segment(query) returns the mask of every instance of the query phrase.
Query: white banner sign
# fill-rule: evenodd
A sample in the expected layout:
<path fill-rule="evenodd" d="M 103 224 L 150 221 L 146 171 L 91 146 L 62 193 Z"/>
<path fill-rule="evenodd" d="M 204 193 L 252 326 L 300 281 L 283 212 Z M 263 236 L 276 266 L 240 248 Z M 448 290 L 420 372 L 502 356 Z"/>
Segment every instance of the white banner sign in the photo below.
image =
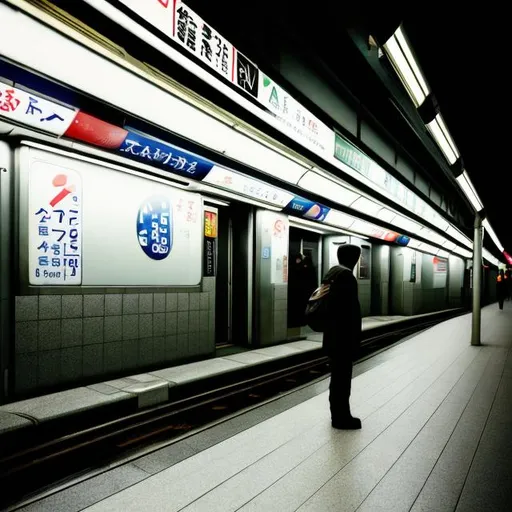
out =
<path fill-rule="evenodd" d="M 283 208 L 290 203 L 294 196 L 286 191 L 281 190 L 261 181 L 247 177 L 224 168 L 214 166 L 203 181 L 219 187 L 229 191 L 239 193 L 251 198 L 265 202 Z"/>
<path fill-rule="evenodd" d="M 51 165 L 41 161 L 34 161 L 30 167 L 29 178 L 29 281 L 30 285 L 80 285 L 82 272 L 82 182 L 79 174 L 72 170 Z"/>
<path fill-rule="evenodd" d="M 198 15 L 181 1 L 177 0 L 176 4 L 174 32 L 173 35 L 174 39 L 203 62 L 213 69 L 229 81 L 233 83 L 234 77 L 234 58 L 235 50 L 232 45 L 209 25 Z"/>
<path fill-rule="evenodd" d="M 279 119 L 288 130 L 292 132 L 291 137 L 306 145 L 315 151 L 329 152 L 334 148 L 333 131 L 299 103 L 282 88 L 262 72 L 259 73 L 260 81 L 258 95 L 258 101 L 267 109 Z"/>
<path fill-rule="evenodd" d="M 12 120 L 22 124 L 30 126 L 58 136 L 62 136 L 66 132 L 77 113 L 77 110 L 62 106 L 22 90 L 0 83 L 0 118 L 4 117 L 8 120 Z"/>

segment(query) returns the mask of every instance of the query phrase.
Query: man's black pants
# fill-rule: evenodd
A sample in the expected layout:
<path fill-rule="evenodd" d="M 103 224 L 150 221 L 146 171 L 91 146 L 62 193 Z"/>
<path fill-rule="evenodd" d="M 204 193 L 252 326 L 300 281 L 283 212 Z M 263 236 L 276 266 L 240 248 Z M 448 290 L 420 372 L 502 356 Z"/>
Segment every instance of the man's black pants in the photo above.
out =
<path fill-rule="evenodd" d="M 333 420 L 343 419 L 351 416 L 350 409 L 350 404 L 349 400 L 351 392 L 352 368 L 352 357 L 348 356 L 341 358 L 331 358 L 330 362 L 331 368 L 331 377 L 329 391 L 329 397 L 331 416 Z"/>

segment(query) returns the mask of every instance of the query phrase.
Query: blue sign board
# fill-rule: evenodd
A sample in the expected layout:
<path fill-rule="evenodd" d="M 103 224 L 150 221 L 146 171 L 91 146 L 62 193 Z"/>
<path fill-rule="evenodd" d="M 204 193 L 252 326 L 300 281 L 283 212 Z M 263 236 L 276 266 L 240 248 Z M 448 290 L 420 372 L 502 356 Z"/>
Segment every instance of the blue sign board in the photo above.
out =
<path fill-rule="evenodd" d="M 313 220 L 322 221 L 324 220 L 330 210 L 330 208 L 306 199 L 296 195 L 283 210 L 289 214 L 298 216 Z"/>
<path fill-rule="evenodd" d="M 399 245 L 404 247 L 407 246 L 410 241 L 410 237 L 409 237 L 405 235 L 399 235 L 395 241 L 395 243 Z"/>
<path fill-rule="evenodd" d="M 214 163 L 195 155 L 161 141 L 138 133 L 133 131 L 129 131 L 119 150 L 125 156 L 142 161 L 151 165 L 155 165 L 195 180 L 202 180 L 210 171 L 214 165 Z"/>
<path fill-rule="evenodd" d="M 270 259 L 271 252 L 271 248 L 269 247 L 263 247 L 262 250 L 262 259 Z"/>
<path fill-rule="evenodd" d="M 147 256 L 155 260 L 163 260 L 170 254 L 173 242 L 173 226 L 172 209 L 170 201 L 164 197 L 154 196 L 145 200 L 139 209 L 137 219 L 137 233 L 139 245 Z"/>

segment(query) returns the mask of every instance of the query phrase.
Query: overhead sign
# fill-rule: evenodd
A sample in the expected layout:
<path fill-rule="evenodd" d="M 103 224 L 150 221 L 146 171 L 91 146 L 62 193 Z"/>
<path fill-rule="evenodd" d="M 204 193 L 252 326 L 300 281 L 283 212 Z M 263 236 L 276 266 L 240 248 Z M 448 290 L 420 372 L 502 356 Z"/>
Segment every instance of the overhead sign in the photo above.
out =
<path fill-rule="evenodd" d="M 200 157 L 184 151 L 176 147 L 159 140 L 133 131 L 129 131 L 119 150 L 123 155 L 171 170 L 186 177 L 193 178 L 199 180 L 205 177 L 212 168 L 214 163 Z"/>
<path fill-rule="evenodd" d="M 293 195 L 283 190 L 279 189 L 259 180 L 253 179 L 230 170 L 215 166 L 203 180 L 205 182 L 236 193 L 283 208 L 293 199 Z"/>
<path fill-rule="evenodd" d="M 77 113 L 76 109 L 65 107 L 56 103 L 47 100 L 35 95 L 0 82 L 0 119 L 3 117 L 9 120 L 19 123 L 59 136 L 63 135 L 69 127 Z"/>
<path fill-rule="evenodd" d="M 290 214 L 301 216 L 308 219 L 320 221 L 324 221 L 330 210 L 330 208 L 301 197 L 296 195 L 284 209 L 284 211 Z"/>

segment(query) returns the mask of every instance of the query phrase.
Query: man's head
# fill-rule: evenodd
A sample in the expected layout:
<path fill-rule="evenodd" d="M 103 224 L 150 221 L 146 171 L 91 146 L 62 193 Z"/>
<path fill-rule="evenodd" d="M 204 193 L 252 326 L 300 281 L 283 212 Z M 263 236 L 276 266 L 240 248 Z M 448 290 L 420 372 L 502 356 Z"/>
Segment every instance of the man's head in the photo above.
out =
<path fill-rule="evenodd" d="M 343 244 L 338 247 L 337 255 L 339 263 L 344 266 L 352 270 L 353 270 L 359 259 L 361 254 L 361 250 L 358 246 L 350 244 Z"/>

